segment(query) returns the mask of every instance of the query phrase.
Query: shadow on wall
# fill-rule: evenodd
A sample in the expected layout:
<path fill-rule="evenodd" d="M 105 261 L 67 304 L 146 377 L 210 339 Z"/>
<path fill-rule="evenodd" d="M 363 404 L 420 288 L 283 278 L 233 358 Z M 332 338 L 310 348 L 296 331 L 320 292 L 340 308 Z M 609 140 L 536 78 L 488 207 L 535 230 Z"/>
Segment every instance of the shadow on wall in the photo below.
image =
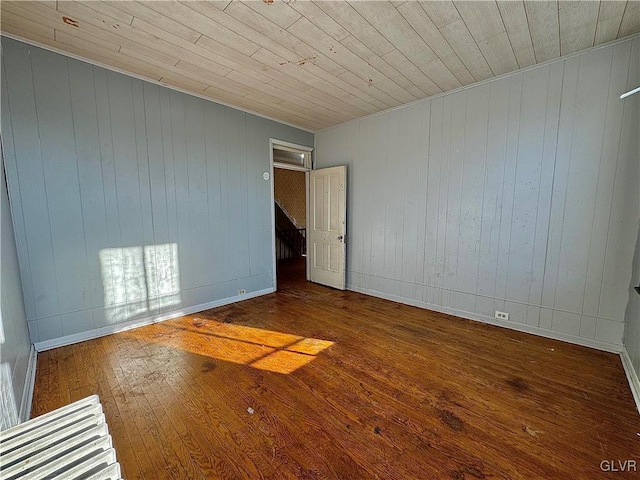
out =
<path fill-rule="evenodd" d="M 105 318 L 112 323 L 117 323 L 137 317 L 158 313 L 164 308 L 181 304 L 180 278 L 177 243 L 157 245 L 101 249 L 99 255 L 104 291 Z"/>

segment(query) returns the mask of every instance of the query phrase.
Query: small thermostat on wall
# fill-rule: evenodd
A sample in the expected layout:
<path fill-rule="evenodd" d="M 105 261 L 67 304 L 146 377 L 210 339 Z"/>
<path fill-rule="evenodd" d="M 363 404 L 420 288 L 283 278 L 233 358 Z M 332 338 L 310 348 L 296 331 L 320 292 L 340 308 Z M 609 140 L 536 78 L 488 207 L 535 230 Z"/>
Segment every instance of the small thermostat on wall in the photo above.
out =
<path fill-rule="evenodd" d="M 269 180 L 270 176 L 269 172 L 264 172 L 263 175 L 263 177 L 265 181 Z"/>

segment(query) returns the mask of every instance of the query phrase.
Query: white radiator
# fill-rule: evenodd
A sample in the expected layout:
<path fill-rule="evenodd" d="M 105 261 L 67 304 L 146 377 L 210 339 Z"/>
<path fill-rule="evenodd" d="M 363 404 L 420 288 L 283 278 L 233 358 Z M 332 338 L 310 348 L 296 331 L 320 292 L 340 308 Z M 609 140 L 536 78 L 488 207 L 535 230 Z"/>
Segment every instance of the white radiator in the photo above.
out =
<path fill-rule="evenodd" d="M 33 480 L 37 479 L 76 480 L 117 480 L 121 478 L 120 467 L 116 460 L 116 456 L 98 396 L 94 395 L 0 432 L 0 480 Z"/>

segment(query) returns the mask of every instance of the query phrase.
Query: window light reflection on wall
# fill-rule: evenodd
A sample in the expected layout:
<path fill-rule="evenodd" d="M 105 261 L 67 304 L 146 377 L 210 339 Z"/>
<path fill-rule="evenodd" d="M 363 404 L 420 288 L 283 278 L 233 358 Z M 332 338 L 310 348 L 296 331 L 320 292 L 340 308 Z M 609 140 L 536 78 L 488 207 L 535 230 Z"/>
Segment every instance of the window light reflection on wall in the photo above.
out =
<path fill-rule="evenodd" d="M 106 319 L 115 323 L 158 312 L 167 306 L 176 305 L 181 302 L 178 251 L 176 242 L 156 245 L 102 249 L 99 254 L 104 291 L 104 303 Z"/>

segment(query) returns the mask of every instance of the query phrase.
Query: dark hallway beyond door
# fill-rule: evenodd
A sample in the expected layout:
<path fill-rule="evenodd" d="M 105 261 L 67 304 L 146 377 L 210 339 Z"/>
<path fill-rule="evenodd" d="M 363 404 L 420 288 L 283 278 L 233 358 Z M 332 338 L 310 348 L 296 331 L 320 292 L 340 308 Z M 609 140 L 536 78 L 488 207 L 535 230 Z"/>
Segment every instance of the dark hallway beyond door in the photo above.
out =
<path fill-rule="evenodd" d="M 306 281 L 306 257 L 298 257 L 296 258 L 285 259 L 277 261 L 277 277 L 278 283 L 277 287 L 278 291 L 299 289 Z"/>

